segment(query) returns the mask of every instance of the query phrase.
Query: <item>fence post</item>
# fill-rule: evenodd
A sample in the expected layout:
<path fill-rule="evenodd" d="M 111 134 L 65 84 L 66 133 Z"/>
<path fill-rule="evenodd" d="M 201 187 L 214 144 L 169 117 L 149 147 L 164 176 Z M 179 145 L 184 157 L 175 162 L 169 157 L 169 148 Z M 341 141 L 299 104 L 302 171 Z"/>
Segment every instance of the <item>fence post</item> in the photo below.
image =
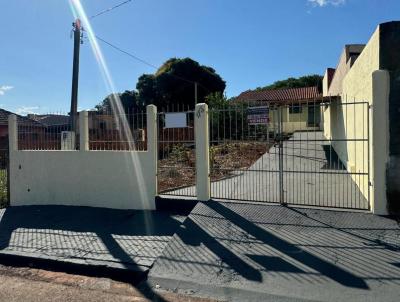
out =
<path fill-rule="evenodd" d="M 80 151 L 89 151 L 89 141 L 88 112 L 86 111 L 81 111 L 79 114 L 79 124 L 80 144 Z"/>
<path fill-rule="evenodd" d="M 9 145 L 9 151 L 16 151 L 18 150 L 18 146 L 17 121 L 16 115 L 12 114 L 13 115 L 9 115 L 8 120 L 8 125 Z"/>
<path fill-rule="evenodd" d="M 209 145 L 209 124 L 208 109 L 208 105 L 204 103 L 198 103 L 195 108 L 195 131 L 196 153 L 196 184 L 197 196 L 198 200 L 202 201 L 206 201 L 210 199 L 210 178 Z"/>
<path fill-rule="evenodd" d="M 157 129 L 157 107 L 154 105 L 149 105 L 146 107 L 147 123 L 147 150 L 152 158 L 152 169 L 154 173 L 155 177 L 154 190 L 154 196 L 158 195 L 157 194 L 157 171 L 158 153 L 157 142 L 158 144 Z"/>
<path fill-rule="evenodd" d="M 370 159 L 370 173 L 372 188 L 372 196 L 370 196 L 371 210 L 374 214 L 381 215 L 388 215 L 387 200 L 387 187 L 388 183 L 391 179 L 387 179 L 387 167 L 389 160 L 389 111 L 388 107 L 390 88 L 390 76 L 388 71 L 384 70 L 377 70 L 372 73 L 372 110 L 370 119 L 369 132 L 371 136 L 370 143 L 370 151 L 369 155 Z"/>

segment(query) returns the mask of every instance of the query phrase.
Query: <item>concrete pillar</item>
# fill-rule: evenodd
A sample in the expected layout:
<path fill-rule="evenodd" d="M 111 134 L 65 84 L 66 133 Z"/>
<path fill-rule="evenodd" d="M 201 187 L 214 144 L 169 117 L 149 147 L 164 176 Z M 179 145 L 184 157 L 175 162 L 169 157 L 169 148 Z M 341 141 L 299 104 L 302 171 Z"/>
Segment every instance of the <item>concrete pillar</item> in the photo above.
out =
<path fill-rule="evenodd" d="M 9 115 L 8 120 L 8 126 L 9 144 L 9 148 L 10 152 L 13 151 L 17 151 L 18 149 L 18 130 L 17 119 L 16 115 L 12 114 L 13 115 Z"/>
<path fill-rule="evenodd" d="M 383 215 L 388 215 L 387 202 L 387 196 L 386 191 L 387 179 L 386 175 L 389 158 L 389 105 L 390 77 L 389 72 L 384 70 L 377 70 L 372 73 L 372 107 L 370 121 L 370 175 L 372 188 L 371 193 L 371 210 L 374 214 Z"/>
<path fill-rule="evenodd" d="M 208 105 L 203 103 L 198 103 L 195 108 L 195 128 L 196 156 L 196 181 L 197 199 L 201 201 L 206 201 L 210 199 L 210 183 L 209 140 L 209 124 L 208 109 Z"/>
<path fill-rule="evenodd" d="M 151 168 L 154 172 L 155 177 L 154 192 L 154 196 L 158 195 L 157 194 L 157 173 L 158 151 L 158 139 L 157 132 L 158 134 L 157 123 L 157 107 L 154 105 L 149 105 L 146 107 L 147 119 L 147 150 L 152 158 L 152 168 Z"/>
<path fill-rule="evenodd" d="M 89 151 L 89 135 L 88 116 L 88 112 L 86 111 L 81 111 L 79 114 L 79 124 L 80 144 L 80 151 Z"/>

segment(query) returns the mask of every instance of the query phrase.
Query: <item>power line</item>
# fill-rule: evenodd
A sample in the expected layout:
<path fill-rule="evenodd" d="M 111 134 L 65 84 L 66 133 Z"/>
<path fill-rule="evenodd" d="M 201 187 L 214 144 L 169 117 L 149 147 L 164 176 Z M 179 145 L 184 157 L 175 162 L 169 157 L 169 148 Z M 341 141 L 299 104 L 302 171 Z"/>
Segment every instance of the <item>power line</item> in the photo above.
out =
<path fill-rule="evenodd" d="M 146 65 L 155 69 L 159 69 L 156 66 L 128 52 L 113 44 L 96 35 L 95 38 L 100 41 L 117 50 L 126 55 Z"/>
<path fill-rule="evenodd" d="M 90 17 L 89 19 L 93 19 L 104 14 L 109 12 L 126 4 L 132 1 L 133 0 L 127 0 L 123 2 L 109 8 L 99 12 L 99 13 L 96 14 Z"/>
<path fill-rule="evenodd" d="M 146 65 L 155 69 L 156 70 L 158 70 L 158 67 L 148 62 L 129 52 L 124 50 L 117 46 L 111 43 L 96 35 L 95 34 L 95 38 L 116 50 L 140 62 Z M 209 92 L 211 91 L 208 88 L 201 84 L 197 82 L 190 80 L 184 78 L 173 74 L 168 74 L 171 76 L 186 82 L 193 84 L 197 84 Z"/>

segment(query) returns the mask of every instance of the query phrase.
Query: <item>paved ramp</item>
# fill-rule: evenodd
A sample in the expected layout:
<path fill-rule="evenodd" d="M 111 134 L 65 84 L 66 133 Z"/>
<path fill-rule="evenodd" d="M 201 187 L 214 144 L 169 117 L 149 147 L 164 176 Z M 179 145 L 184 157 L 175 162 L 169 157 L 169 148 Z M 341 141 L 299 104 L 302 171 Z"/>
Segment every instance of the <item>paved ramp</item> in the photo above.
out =
<path fill-rule="evenodd" d="M 149 281 L 153 286 L 158 285 L 165 289 L 231 301 L 397 301 L 400 290 L 400 228 L 396 221 L 366 213 L 289 208 L 276 205 L 229 203 L 211 201 L 198 204 L 172 239 L 149 273 Z"/>

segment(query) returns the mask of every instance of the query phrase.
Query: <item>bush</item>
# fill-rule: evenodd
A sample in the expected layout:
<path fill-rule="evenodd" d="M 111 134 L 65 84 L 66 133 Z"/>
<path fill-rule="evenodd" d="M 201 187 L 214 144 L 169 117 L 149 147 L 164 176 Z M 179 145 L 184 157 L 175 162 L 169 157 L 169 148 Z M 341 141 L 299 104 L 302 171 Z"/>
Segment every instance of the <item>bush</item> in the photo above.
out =
<path fill-rule="evenodd" d="M 187 151 L 188 151 L 186 147 L 182 144 L 175 144 L 173 146 L 170 154 L 171 158 L 175 159 L 176 161 L 181 162 L 187 161 L 187 156 L 188 158 Z"/>
<path fill-rule="evenodd" d="M 7 174 L 6 170 L 0 170 L 0 208 L 2 208 L 6 207 L 8 203 L 7 180 Z"/>

